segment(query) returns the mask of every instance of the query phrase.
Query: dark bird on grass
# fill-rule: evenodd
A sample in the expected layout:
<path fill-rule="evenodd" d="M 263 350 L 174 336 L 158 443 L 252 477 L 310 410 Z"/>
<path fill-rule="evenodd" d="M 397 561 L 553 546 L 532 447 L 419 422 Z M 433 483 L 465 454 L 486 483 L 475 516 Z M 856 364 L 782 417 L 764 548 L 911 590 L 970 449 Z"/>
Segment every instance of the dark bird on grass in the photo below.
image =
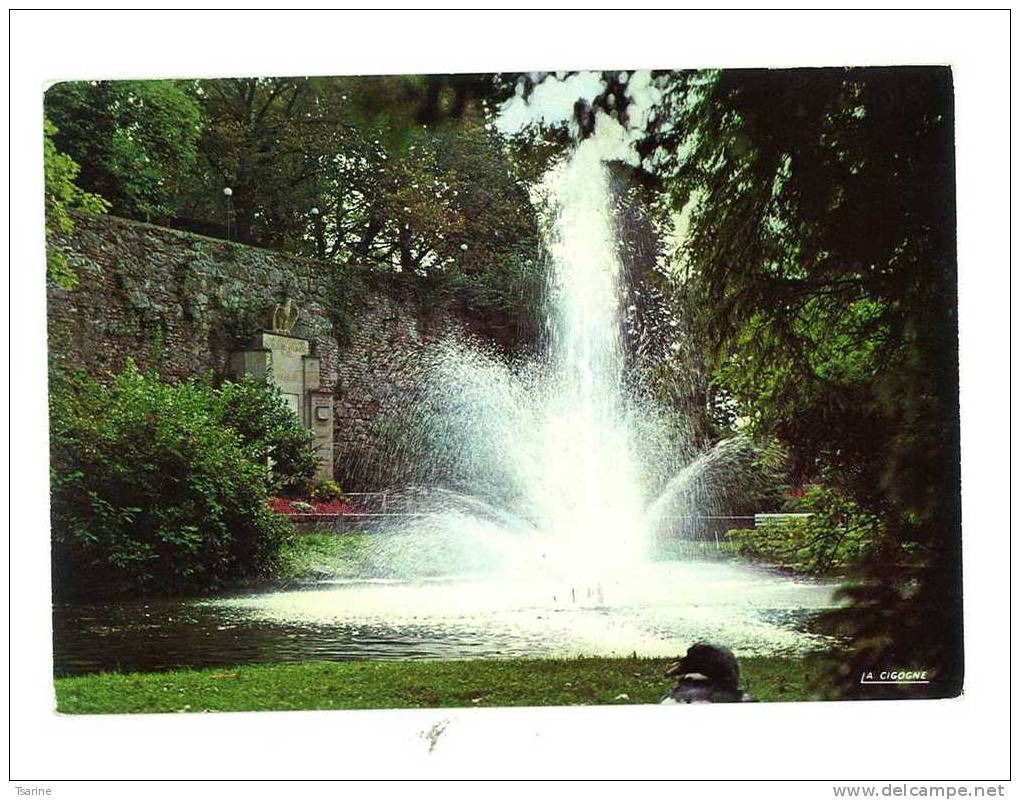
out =
<path fill-rule="evenodd" d="M 740 675 L 738 661 L 728 648 L 707 643 L 700 642 L 691 646 L 683 657 L 679 658 L 667 668 L 665 676 L 678 678 L 676 686 L 663 698 L 662 703 L 702 703 L 743 702 L 752 701 L 751 697 L 740 689 Z"/>

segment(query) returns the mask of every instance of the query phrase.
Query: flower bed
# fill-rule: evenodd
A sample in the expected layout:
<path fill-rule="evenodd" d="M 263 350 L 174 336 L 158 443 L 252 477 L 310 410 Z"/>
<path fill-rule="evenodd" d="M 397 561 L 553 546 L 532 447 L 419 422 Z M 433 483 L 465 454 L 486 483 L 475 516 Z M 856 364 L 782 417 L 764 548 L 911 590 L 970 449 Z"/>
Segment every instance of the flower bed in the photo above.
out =
<path fill-rule="evenodd" d="M 311 499 L 274 497 L 271 502 L 273 510 L 277 513 L 285 515 L 294 521 L 309 520 L 329 516 L 343 515 L 353 512 L 352 504 L 339 499 L 328 501 L 316 501 Z"/>

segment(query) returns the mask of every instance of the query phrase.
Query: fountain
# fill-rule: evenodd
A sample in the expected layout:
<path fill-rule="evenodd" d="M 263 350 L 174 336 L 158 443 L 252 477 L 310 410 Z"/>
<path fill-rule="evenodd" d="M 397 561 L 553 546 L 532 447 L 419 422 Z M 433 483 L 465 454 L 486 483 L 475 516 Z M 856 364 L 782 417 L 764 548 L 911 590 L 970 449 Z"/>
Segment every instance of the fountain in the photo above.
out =
<path fill-rule="evenodd" d="M 664 520 L 706 512 L 720 475 L 731 481 L 747 447 L 732 439 L 700 454 L 679 438 L 659 412 L 628 389 L 622 319 L 623 291 L 608 176 L 597 132 L 550 172 L 543 183 L 553 213 L 547 240 L 549 275 L 544 349 L 538 359 L 513 363 L 476 342 L 453 337 L 432 351 L 422 370 L 422 400 L 409 410 L 407 432 L 395 457 L 415 466 L 408 483 L 429 487 L 388 501 L 407 516 L 383 518 L 359 552 L 361 568 L 312 588 L 211 601 L 245 618 L 305 627 L 330 640 L 329 656 L 396 657 L 453 657 L 598 654 L 674 654 L 696 639 L 710 638 L 730 646 L 739 655 L 799 651 L 819 646 L 821 640 L 797 628 L 799 614 L 831 605 L 832 587 L 735 562 L 653 558 L 651 549 Z"/>

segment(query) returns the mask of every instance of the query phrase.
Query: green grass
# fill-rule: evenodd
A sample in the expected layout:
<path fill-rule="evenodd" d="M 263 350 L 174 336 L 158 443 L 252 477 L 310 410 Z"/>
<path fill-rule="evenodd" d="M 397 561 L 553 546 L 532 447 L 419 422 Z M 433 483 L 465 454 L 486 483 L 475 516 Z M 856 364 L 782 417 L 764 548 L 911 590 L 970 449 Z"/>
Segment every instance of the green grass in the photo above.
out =
<path fill-rule="evenodd" d="M 340 535 L 333 533 L 298 533 L 285 540 L 279 552 L 274 577 L 286 581 L 301 581 L 337 577 L 350 577 L 366 566 L 373 566 L 371 555 L 372 536 L 361 534 Z"/>
<path fill-rule="evenodd" d="M 377 533 L 352 532 L 341 534 L 327 533 L 298 533 L 285 540 L 278 555 L 272 579 L 282 582 L 306 582 L 329 578 L 351 578 L 367 576 L 397 579 L 447 575 L 453 562 L 468 570 L 492 566 L 486 554 L 473 551 L 470 543 L 456 539 L 431 542 L 429 547 L 423 549 L 415 537 L 404 533 L 381 535 Z"/>
<path fill-rule="evenodd" d="M 55 679 L 58 712 L 69 714 L 334 709 L 357 709 L 657 703 L 672 684 L 663 675 L 666 659 L 610 658 L 583 658 L 567 660 L 388 661 L 310 662 L 238 666 L 229 668 L 129 674 L 109 673 Z M 818 659 L 748 658 L 741 660 L 745 686 L 758 701 L 792 701 L 818 698 L 823 673 Z"/>

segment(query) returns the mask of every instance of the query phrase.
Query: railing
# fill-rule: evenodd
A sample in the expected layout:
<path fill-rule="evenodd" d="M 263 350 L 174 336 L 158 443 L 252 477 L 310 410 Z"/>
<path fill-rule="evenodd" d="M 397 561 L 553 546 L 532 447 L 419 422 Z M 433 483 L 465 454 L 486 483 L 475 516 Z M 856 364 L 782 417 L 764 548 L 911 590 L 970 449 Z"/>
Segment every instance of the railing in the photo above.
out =
<path fill-rule="evenodd" d="M 805 521 L 813 515 L 810 513 L 758 513 L 753 516 L 755 528 L 778 524 L 784 524 L 788 522 L 796 522 Z"/>
<path fill-rule="evenodd" d="M 721 551 L 727 546 L 727 531 L 738 528 L 753 528 L 791 518 L 803 518 L 811 515 L 801 514 L 752 514 L 748 515 L 665 515 L 659 518 L 662 523 L 657 540 L 671 545 L 701 550 L 710 549 Z M 340 514 L 303 514 L 297 518 L 299 522 L 323 531 L 327 530 L 337 533 L 354 532 L 364 523 L 377 519 L 413 519 L 429 516 L 427 512 L 407 510 L 407 505 L 428 491 L 411 489 L 398 492 L 349 492 L 345 495 L 353 501 L 354 510 Z"/>

